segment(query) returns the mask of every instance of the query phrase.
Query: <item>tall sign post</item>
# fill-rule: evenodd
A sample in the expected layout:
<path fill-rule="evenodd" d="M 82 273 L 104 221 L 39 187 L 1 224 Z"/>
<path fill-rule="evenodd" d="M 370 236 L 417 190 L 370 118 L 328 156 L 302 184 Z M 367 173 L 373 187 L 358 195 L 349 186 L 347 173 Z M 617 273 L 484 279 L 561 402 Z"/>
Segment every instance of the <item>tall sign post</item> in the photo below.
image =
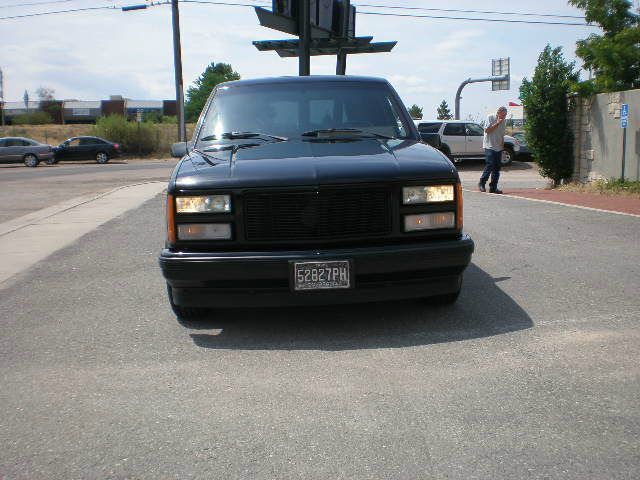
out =
<path fill-rule="evenodd" d="M 510 58 L 501 58 L 492 60 L 492 76 L 488 77 L 474 79 L 470 78 L 462 82 L 458 88 L 455 99 L 455 108 L 454 117 L 456 120 L 460 120 L 460 108 L 461 92 L 466 85 L 471 83 L 486 82 L 492 82 L 492 91 L 503 90 L 510 90 Z"/>
<path fill-rule="evenodd" d="M 344 0 L 344 11 L 340 28 L 341 26 L 340 32 L 343 39 L 348 39 L 349 33 L 349 25 L 351 9 L 350 0 Z M 336 75 L 346 75 L 347 54 L 346 50 L 340 49 L 337 54 Z"/>
<path fill-rule="evenodd" d="M 621 167 L 621 181 L 625 180 L 626 143 L 626 138 L 628 122 L 629 104 L 622 104 L 620 114 L 621 123 L 621 127 L 623 130 L 622 158 Z"/>
<path fill-rule="evenodd" d="M 298 40 L 279 40 L 253 41 L 254 46 L 260 51 L 276 51 L 280 57 L 299 57 L 299 75 L 303 76 L 310 75 L 310 57 L 320 55 L 337 55 L 336 74 L 343 76 L 346 72 L 346 63 L 347 55 L 363 53 L 373 53 L 390 52 L 397 42 L 382 42 L 372 43 L 373 37 L 355 37 L 355 8 L 349 0 L 273 0 L 272 10 L 255 6 L 255 11 L 262 26 L 292 35 L 297 36 Z"/>
<path fill-rule="evenodd" d="M 300 0 L 299 7 L 299 27 L 300 31 L 299 50 L 299 76 L 310 76 L 310 52 L 311 30 L 311 0 Z"/>

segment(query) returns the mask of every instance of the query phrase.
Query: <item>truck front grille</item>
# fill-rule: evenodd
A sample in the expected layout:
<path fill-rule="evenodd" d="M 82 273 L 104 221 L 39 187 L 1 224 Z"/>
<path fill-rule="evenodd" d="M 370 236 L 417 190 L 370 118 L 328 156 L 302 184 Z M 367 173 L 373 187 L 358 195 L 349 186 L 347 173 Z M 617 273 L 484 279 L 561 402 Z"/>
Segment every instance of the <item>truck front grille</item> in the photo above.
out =
<path fill-rule="evenodd" d="M 391 189 L 384 187 L 355 187 L 325 188 L 292 192 L 261 192 L 249 193 L 244 196 L 244 223 L 246 239 L 250 241 L 271 241 L 344 239 L 358 237 L 377 237 L 387 235 L 391 232 L 391 210 L 390 205 Z"/>

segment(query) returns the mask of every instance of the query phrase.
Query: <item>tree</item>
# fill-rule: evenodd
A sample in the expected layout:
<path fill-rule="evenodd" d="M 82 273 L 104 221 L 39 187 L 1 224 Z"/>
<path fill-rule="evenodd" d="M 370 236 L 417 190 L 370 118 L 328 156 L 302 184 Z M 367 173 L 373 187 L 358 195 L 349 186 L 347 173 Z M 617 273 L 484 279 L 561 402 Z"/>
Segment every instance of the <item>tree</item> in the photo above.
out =
<path fill-rule="evenodd" d="M 47 102 L 54 101 L 55 99 L 55 90 L 51 88 L 41 86 L 36 90 L 36 94 L 41 102 Z"/>
<path fill-rule="evenodd" d="M 580 86 L 582 90 L 599 92 L 631 89 L 640 87 L 640 16 L 632 12 L 632 3 L 628 0 L 569 0 L 569 3 L 585 11 L 585 21 L 598 24 L 603 29 L 604 35 L 591 34 L 588 38 L 577 42 L 576 54 L 583 60 L 584 68 L 593 70 L 595 74 L 595 79 L 585 82 Z"/>
<path fill-rule="evenodd" d="M 240 75 L 232 69 L 230 64 L 212 62 L 187 90 L 185 109 L 185 117 L 186 121 L 191 122 L 195 121 L 200 114 L 211 92 L 216 85 L 223 82 L 241 79 Z"/>
<path fill-rule="evenodd" d="M 573 171 L 573 137 L 569 124 L 568 94 L 571 86 L 578 81 L 578 74 L 574 70 L 574 63 L 567 63 L 563 56 L 561 47 L 553 48 L 548 44 L 540 55 L 531 81 L 525 78 L 520 89 L 520 98 L 523 103 L 527 118 L 525 128 L 526 142 L 539 166 L 542 175 L 553 180 L 555 186 L 559 185 L 562 180 L 570 177 Z"/>
<path fill-rule="evenodd" d="M 55 100 L 55 89 L 42 86 L 35 90 L 39 100 L 39 106 L 41 111 L 47 113 L 51 118 L 52 122 L 62 123 L 62 103 Z"/>
<path fill-rule="evenodd" d="M 422 111 L 423 109 L 415 104 L 413 104 L 409 109 L 409 113 L 413 120 L 420 120 L 424 117 Z"/>
<path fill-rule="evenodd" d="M 453 118 L 453 116 L 450 111 L 449 107 L 446 101 L 444 99 L 439 106 L 437 110 L 437 119 L 442 120 L 448 120 Z"/>

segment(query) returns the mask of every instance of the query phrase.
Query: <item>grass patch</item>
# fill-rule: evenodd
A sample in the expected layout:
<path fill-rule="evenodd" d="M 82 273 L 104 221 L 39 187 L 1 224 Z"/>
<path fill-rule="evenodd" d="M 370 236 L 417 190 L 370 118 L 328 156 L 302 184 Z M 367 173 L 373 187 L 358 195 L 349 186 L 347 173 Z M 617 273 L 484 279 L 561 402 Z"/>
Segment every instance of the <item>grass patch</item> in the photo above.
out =
<path fill-rule="evenodd" d="M 589 193 L 593 193 L 605 195 L 613 195 L 630 196 L 634 198 L 640 198 L 640 181 L 624 181 L 613 179 L 609 180 L 597 180 L 587 183 L 571 183 L 563 185 L 557 189 L 561 191 L 565 191 Z"/>

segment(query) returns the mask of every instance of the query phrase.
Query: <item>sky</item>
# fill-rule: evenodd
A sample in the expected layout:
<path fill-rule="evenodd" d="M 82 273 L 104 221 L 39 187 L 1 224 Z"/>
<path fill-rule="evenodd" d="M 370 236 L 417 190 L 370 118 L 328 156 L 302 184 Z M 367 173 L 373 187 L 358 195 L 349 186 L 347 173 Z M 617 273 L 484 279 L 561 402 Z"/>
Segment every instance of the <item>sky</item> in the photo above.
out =
<path fill-rule="evenodd" d="M 116 94 L 133 99 L 172 99 L 175 95 L 170 5 L 160 5 L 137 11 L 122 12 L 118 7 L 145 2 L 141 0 L 63 0 L 43 5 L 23 5 L 47 0 L 0 0 L 0 17 L 68 9 L 114 5 L 118 8 L 0 20 L 0 66 L 4 74 L 5 101 L 21 101 L 26 88 L 33 100 L 38 87 L 53 88 L 57 99 L 100 100 Z M 387 77 L 408 107 L 414 104 L 423 107 L 424 118 L 435 118 L 438 105 L 445 99 L 453 112 L 456 91 L 462 80 L 490 75 L 492 58 L 511 57 L 511 87 L 510 91 L 492 92 L 490 83 L 476 83 L 464 87 L 460 117 L 479 120 L 499 106 L 518 99 L 522 78 L 531 78 L 539 55 L 547 43 L 562 47 L 566 58 L 581 65 L 574 52 L 576 41 L 600 30 L 589 26 L 547 25 L 381 16 L 359 14 L 357 18 L 356 35 L 373 36 L 375 41 L 399 41 L 391 53 L 353 55 L 348 57 L 347 74 Z M 258 52 L 252 44 L 253 40 L 283 39 L 293 37 L 260 26 L 253 8 L 205 4 L 183 3 L 180 7 L 184 84 L 186 89 L 212 61 L 230 63 L 243 79 L 298 74 L 298 59 L 282 59 L 274 52 Z M 485 0 L 352 0 L 359 10 L 483 18 L 522 19 L 580 23 L 580 19 L 566 18 L 509 16 L 492 14 L 386 10 L 361 5 L 376 5 L 568 15 L 580 15 L 584 12 L 569 6 L 565 0 L 518 0 L 509 2 Z M 335 57 L 311 57 L 311 75 L 335 74 Z M 269 0 L 244 0 L 240 2 L 270 6 Z"/>

